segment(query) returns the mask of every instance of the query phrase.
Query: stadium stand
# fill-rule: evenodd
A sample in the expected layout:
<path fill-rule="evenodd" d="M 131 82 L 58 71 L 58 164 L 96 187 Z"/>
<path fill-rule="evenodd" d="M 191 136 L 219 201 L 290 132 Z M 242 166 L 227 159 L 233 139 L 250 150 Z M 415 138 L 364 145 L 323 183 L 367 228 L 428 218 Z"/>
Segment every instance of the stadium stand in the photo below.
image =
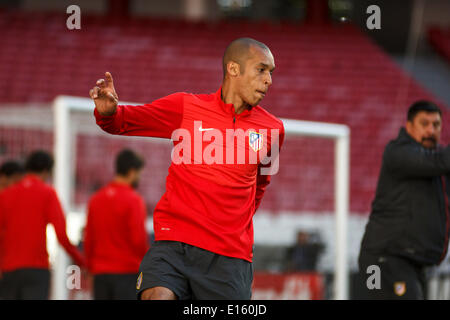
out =
<path fill-rule="evenodd" d="M 450 28 L 444 29 L 446 28 L 433 27 L 428 29 L 428 37 L 429 41 L 431 44 L 436 50 L 439 53 L 448 61 L 446 62 L 450 62 Z"/>
<path fill-rule="evenodd" d="M 230 22 L 189 22 L 169 19 L 125 18 L 112 20 L 107 17 L 82 15 L 82 30 L 67 31 L 60 15 L 49 13 L 30 13 L 3 11 L 0 15 L 0 29 L 2 33 L 2 49 L 0 53 L 0 103 L 29 103 L 50 102 L 58 95 L 88 96 L 88 90 L 105 71 L 110 71 L 117 81 L 116 87 L 123 101 L 147 102 L 177 91 L 200 93 L 216 92 L 221 80 L 221 56 L 225 47 L 232 39 L 243 36 L 253 37 L 269 45 L 274 54 L 277 67 L 272 88 L 261 105 L 279 117 L 348 124 L 351 129 L 351 213 L 368 214 L 373 197 L 383 149 L 388 140 L 394 138 L 403 122 L 406 109 L 415 99 L 429 99 L 440 102 L 405 73 L 375 44 L 364 34 L 351 24 L 326 25 L 234 21 Z M 333 158 L 332 142 L 314 143 L 314 139 L 308 138 L 300 143 L 287 140 L 282 154 L 279 174 L 275 178 L 260 208 L 272 212 L 287 211 L 330 212 L 334 206 L 332 188 L 323 188 L 324 184 L 333 186 Z M 77 145 L 77 203 L 85 202 L 93 190 L 111 177 L 112 168 L 105 167 L 101 158 L 93 158 L 89 150 L 94 145 L 99 153 L 122 149 L 123 142 L 99 143 L 103 137 L 88 136 L 79 138 Z M 167 169 L 170 150 L 161 144 L 161 150 L 147 150 L 149 165 Z M 142 187 L 148 202 L 154 204 L 164 190 L 164 185 L 146 184 L 144 175 Z M 14 137 L 9 133 L 10 139 L 0 141 L 3 147 L 14 157 Z M 40 134 L 37 138 L 42 144 L 51 146 L 53 137 L 49 134 Z M 79 160 L 87 158 L 97 164 L 88 168 Z M 148 178 L 167 174 L 165 170 L 154 170 Z M 443 141 L 449 142 L 449 128 L 445 129 Z M 155 152 L 165 153 L 167 157 L 155 157 Z M 445 116 L 448 120 L 448 108 Z"/>

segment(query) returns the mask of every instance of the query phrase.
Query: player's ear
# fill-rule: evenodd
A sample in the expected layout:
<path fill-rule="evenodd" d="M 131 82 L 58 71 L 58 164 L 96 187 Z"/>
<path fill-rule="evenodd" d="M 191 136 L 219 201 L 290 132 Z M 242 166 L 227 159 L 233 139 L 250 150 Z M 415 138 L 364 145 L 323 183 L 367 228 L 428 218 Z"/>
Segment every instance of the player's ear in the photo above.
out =
<path fill-rule="evenodd" d="M 235 77 L 239 75 L 240 73 L 240 65 L 238 63 L 231 61 L 227 63 L 227 71 L 228 73 L 231 77 Z"/>
<path fill-rule="evenodd" d="M 406 123 L 405 128 L 407 133 L 410 134 L 411 134 L 412 130 L 413 123 L 411 122 L 413 121 L 408 120 Z"/>

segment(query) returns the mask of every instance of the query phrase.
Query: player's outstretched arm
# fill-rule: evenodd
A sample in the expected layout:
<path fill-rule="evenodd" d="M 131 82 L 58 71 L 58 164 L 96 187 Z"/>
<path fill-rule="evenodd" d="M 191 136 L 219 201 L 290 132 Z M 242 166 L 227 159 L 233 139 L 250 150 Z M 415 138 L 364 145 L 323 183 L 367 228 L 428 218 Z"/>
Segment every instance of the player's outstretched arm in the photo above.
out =
<path fill-rule="evenodd" d="M 383 159 L 386 163 L 388 168 L 393 171 L 397 175 L 404 177 L 414 178 L 419 177 L 430 177 L 444 175 L 450 173 L 450 145 L 444 148 L 440 148 L 436 150 L 425 149 L 417 145 L 403 144 L 396 144 L 392 143 L 387 146 L 383 155 Z"/>
<path fill-rule="evenodd" d="M 101 79 L 97 80 L 95 87 L 90 90 L 89 95 L 94 101 L 97 110 L 100 115 L 105 116 L 109 116 L 115 114 L 118 103 L 118 96 L 115 90 L 111 73 L 107 72 L 105 74 L 105 79 Z"/>
<path fill-rule="evenodd" d="M 94 115 L 98 126 L 106 132 L 117 135 L 140 136 L 166 138 L 170 139 L 173 131 L 180 127 L 182 121 L 184 106 L 183 108 L 184 93 L 175 93 L 143 105 L 118 105 L 118 96 L 114 88 L 112 76 L 109 72 L 105 72 L 105 79 L 99 79 L 94 88 L 90 90 L 90 95 L 95 103 L 95 110 Z"/>

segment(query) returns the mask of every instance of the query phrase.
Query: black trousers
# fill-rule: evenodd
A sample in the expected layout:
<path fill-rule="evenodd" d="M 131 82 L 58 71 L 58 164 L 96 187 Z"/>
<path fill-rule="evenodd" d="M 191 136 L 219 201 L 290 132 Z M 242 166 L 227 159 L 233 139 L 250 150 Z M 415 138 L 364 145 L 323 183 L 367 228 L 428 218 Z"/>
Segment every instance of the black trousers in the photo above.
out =
<path fill-rule="evenodd" d="M 47 300 L 49 297 L 50 273 L 48 269 L 41 269 L 25 268 L 23 269 L 19 269 L 9 272 L 4 272 L 1 280 L 0 293 L 0 299 L 11 300 Z"/>
<path fill-rule="evenodd" d="M 136 284 L 137 274 L 133 273 L 131 274 L 99 274 L 94 276 L 93 281 L 93 296 L 94 300 L 136 300 Z"/>
<path fill-rule="evenodd" d="M 381 254 L 375 254 L 361 251 L 359 259 L 360 292 L 362 292 L 360 299 L 383 300 L 424 300 L 426 297 L 426 279 L 424 267 L 420 266 L 405 258 L 397 256 Z M 377 272 L 373 266 L 378 267 L 380 277 L 379 288 L 373 287 L 376 282 L 375 276 Z"/>

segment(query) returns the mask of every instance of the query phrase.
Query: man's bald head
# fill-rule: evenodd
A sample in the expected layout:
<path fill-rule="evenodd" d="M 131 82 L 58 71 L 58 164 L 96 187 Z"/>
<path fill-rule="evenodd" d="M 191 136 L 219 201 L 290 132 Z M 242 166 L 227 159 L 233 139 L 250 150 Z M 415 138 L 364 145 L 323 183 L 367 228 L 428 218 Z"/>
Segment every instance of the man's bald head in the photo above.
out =
<path fill-rule="evenodd" d="M 240 38 L 231 42 L 227 47 L 224 54 L 223 59 L 223 77 L 225 78 L 227 71 L 227 64 L 231 61 L 239 64 L 241 72 L 244 73 L 245 63 L 249 57 L 252 47 L 257 47 L 261 48 L 265 50 L 270 50 L 265 44 L 253 39 L 249 38 Z"/>

